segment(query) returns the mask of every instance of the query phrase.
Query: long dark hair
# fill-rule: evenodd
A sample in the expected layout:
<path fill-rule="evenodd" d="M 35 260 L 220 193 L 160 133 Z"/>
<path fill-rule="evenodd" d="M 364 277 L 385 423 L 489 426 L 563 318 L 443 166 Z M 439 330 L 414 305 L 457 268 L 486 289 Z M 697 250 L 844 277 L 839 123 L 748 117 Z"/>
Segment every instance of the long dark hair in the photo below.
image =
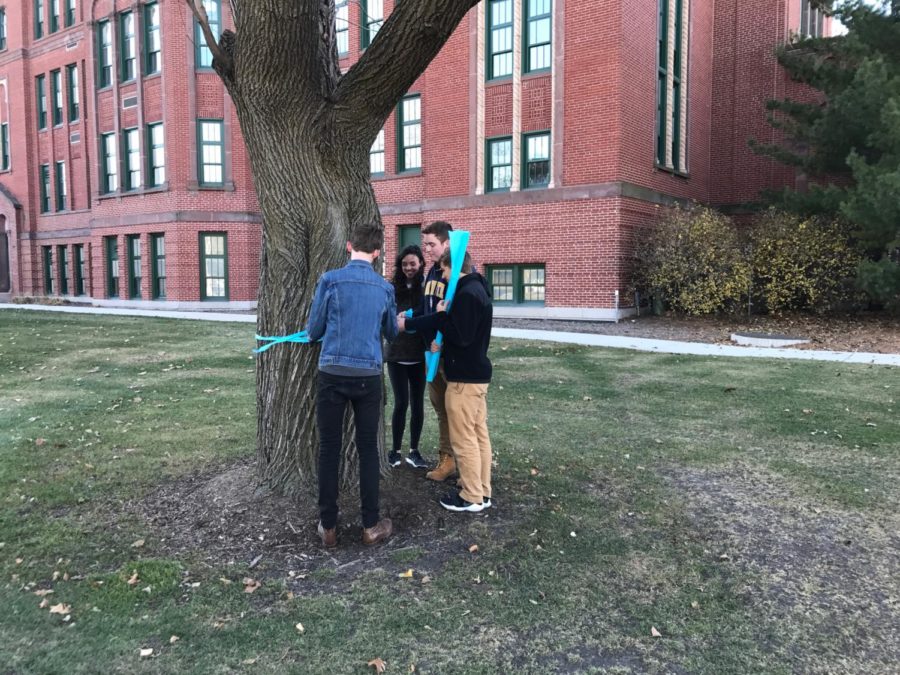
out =
<path fill-rule="evenodd" d="M 418 245 L 408 245 L 399 252 L 396 258 L 394 274 L 392 282 L 395 290 L 395 294 L 398 305 L 403 303 L 404 300 L 409 300 L 411 305 L 415 305 L 421 296 L 422 290 L 422 284 L 424 277 L 424 259 L 422 251 Z M 418 273 L 411 281 L 411 287 L 407 286 L 408 280 L 402 270 L 402 259 L 409 255 L 414 255 L 419 259 L 420 265 Z"/>

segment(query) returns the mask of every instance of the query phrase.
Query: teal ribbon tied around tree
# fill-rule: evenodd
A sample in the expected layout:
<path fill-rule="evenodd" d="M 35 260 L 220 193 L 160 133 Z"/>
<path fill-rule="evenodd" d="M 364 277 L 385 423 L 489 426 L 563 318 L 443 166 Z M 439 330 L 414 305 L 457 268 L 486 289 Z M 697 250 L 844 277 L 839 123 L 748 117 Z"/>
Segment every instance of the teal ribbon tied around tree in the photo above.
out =
<path fill-rule="evenodd" d="M 268 343 L 254 349 L 253 352 L 258 354 L 263 352 L 277 344 L 289 342 L 302 343 L 309 343 L 310 339 L 306 331 L 299 332 L 286 336 L 268 337 L 255 335 L 256 341 L 268 341 Z"/>
<path fill-rule="evenodd" d="M 449 234 L 449 241 L 451 264 L 450 275 L 444 295 L 445 308 L 448 312 L 455 293 L 470 237 L 470 232 L 453 230 Z M 432 382 L 437 373 L 440 357 L 440 352 L 425 351 L 425 358 L 427 370 L 426 382 Z M 444 342 L 442 333 L 438 332 L 434 341 L 440 346 Z"/>

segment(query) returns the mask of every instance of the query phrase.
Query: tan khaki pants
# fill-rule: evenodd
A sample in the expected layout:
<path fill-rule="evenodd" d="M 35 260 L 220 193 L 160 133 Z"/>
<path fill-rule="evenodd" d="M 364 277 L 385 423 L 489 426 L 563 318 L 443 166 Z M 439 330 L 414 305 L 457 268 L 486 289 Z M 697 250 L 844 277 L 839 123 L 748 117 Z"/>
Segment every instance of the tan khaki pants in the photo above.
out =
<path fill-rule="evenodd" d="M 448 422 L 448 417 L 445 400 L 448 383 L 447 383 L 443 368 L 443 362 L 441 362 L 434 379 L 428 386 L 429 398 L 438 418 L 439 428 L 439 453 L 442 455 L 448 455 L 452 457 L 454 453 L 452 445 Z"/>
<path fill-rule="evenodd" d="M 489 384 L 460 383 L 448 382 L 445 399 L 449 425 L 450 438 L 454 449 L 461 486 L 461 497 L 467 501 L 478 504 L 486 497 L 491 497 L 491 472 L 492 452 L 487 425 L 486 397 Z"/>

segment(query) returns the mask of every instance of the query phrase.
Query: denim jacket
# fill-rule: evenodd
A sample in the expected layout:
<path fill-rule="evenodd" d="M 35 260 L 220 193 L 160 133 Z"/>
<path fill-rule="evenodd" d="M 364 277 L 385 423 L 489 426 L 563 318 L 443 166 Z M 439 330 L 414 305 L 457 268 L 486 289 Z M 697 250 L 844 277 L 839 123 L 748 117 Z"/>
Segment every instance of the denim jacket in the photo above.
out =
<path fill-rule="evenodd" d="M 396 321 L 397 310 L 392 286 L 373 269 L 372 265 L 363 260 L 352 260 L 342 268 L 326 272 L 319 280 L 311 307 L 307 331 L 311 341 L 323 339 L 318 367 L 337 366 L 380 371 L 382 367 L 382 331 L 389 342 L 395 339 L 398 333 Z"/>

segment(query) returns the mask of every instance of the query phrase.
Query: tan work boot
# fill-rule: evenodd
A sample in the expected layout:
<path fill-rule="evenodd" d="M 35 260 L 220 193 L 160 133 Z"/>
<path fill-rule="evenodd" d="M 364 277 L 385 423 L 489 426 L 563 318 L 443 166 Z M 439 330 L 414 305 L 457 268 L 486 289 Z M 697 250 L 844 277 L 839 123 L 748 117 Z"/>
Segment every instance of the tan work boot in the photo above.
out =
<path fill-rule="evenodd" d="M 392 521 L 388 518 L 383 518 L 376 523 L 372 528 L 363 528 L 362 541 L 365 546 L 371 546 L 383 542 L 391 536 L 392 532 Z"/>
<path fill-rule="evenodd" d="M 333 548 L 337 546 L 336 528 L 325 529 L 320 520 L 317 527 L 318 534 L 325 548 Z"/>
<path fill-rule="evenodd" d="M 443 481 L 452 475 L 456 473 L 457 469 L 454 457 L 448 454 L 441 454 L 438 466 L 433 470 L 426 473 L 426 478 L 432 480 L 440 482 Z"/>

